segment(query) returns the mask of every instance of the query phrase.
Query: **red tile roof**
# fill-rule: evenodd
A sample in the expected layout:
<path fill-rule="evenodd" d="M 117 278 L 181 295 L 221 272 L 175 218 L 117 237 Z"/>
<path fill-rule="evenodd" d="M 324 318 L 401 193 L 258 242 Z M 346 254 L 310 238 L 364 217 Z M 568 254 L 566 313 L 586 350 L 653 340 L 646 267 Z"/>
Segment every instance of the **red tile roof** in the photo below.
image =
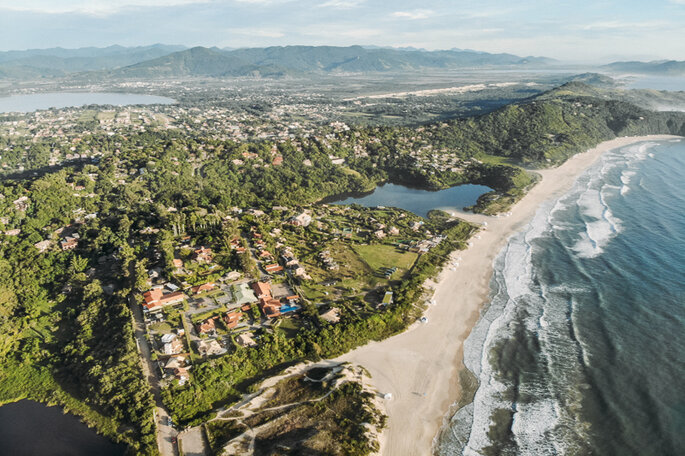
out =
<path fill-rule="evenodd" d="M 200 334 L 204 334 L 213 330 L 215 330 L 216 326 L 215 325 L 215 319 L 218 317 L 212 317 L 202 323 L 201 322 L 198 326 L 198 331 Z"/>
<path fill-rule="evenodd" d="M 193 294 L 198 294 L 207 291 L 213 290 L 216 286 L 216 284 L 212 282 L 211 282 L 192 287 L 191 288 L 191 292 L 195 293 Z"/>
<path fill-rule="evenodd" d="M 265 298 L 271 298 L 272 296 L 271 288 L 269 283 L 261 282 L 255 282 L 252 286 L 256 294 L 258 299 Z"/>

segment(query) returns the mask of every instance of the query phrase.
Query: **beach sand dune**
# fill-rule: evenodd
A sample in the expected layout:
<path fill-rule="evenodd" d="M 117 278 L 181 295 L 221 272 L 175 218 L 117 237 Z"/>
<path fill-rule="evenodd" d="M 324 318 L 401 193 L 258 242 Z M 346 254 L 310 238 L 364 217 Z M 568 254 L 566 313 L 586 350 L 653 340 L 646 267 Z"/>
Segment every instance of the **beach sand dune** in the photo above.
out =
<path fill-rule="evenodd" d="M 488 227 L 471 240 L 471 246 L 466 250 L 452 253 L 454 259 L 461 257 L 458 269 L 445 268 L 434 284 L 436 305 L 429 307 L 426 312 L 428 322 L 415 324 L 405 332 L 380 342 L 372 342 L 337 359 L 362 365 L 370 372 L 374 386 L 381 394 L 392 393 L 392 398 L 385 401 L 388 425 L 381 438 L 381 454 L 389 456 L 418 455 L 432 455 L 432 443 L 453 403 L 460 397 L 458 374 L 462 366 L 463 344 L 478 319 L 480 310 L 488 295 L 494 259 L 509 237 L 526 226 L 542 202 L 562 195 L 570 189 L 578 176 L 596 161 L 605 151 L 642 141 L 672 139 L 672 135 L 619 138 L 602 143 L 593 149 L 576 155 L 557 168 L 539 171 L 543 179 L 512 208 L 509 216 L 491 217 L 474 214 L 459 216 L 475 223 L 487 222 Z"/>

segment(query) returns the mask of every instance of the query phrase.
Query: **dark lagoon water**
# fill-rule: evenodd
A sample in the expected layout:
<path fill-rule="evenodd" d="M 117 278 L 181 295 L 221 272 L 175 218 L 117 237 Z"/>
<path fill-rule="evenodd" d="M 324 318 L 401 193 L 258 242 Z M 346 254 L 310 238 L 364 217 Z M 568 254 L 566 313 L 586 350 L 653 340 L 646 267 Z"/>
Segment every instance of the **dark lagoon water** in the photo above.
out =
<path fill-rule="evenodd" d="M 5 405 L 0 408 L 0 454 L 10 456 L 123 456 L 126 451 L 126 446 L 112 442 L 81 423 L 77 417 L 63 413 L 59 407 L 49 407 L 33 401 L 23 400 L 18 402 Z"/>
<path fill-rule="evenodd" d="M 526 230 L 513 237 L 497 259 L 491 286 L 491 302 L 465 344 L 465 364 L 480 381 L 474 402 L 458 411 L 443 431 L 439 445 L 439 455 L 622 455 L 672 456 L 685 455 L 685 267 L 685 141 L 636 144 L 606 153 L 577 183 L 567 195 L 542 207 Z"/>
<path fill-rule="evenodd" d="M 170 98 L 150 95 L 96 92 L 56 92 L 54 93 L 44 93 L 20 95 L 14 95 L 7 97 L 0 97 L 0 112 L 6 113 L 11 112 L 31 112 L 37 110 L 53 108 L 76 107 L 93 104 L 98 105 L 113 105 L 118 106 L 144 104 L 171 104 L 176 102 Z"/>
<path fill-rule="evenodd" d="M 377 187 L 372 193 L 350 196 L 345 196 L 341 198 L 329 198 L 323 201 L 329 204 L 357 204 L 367 207 L 383 206 L 400 208 L 414 213 L 421 216 L 426 217 L 428 212 L 433 209 L 438 209 L 450 211 L 462 211 L 464 207 L 475 205 L 479 196 L 492 190 L 486 186 L 469 184 L 457 186 L 442 190 L 434 191 L 416 189 L 390 183 L 386 183 Z"/>

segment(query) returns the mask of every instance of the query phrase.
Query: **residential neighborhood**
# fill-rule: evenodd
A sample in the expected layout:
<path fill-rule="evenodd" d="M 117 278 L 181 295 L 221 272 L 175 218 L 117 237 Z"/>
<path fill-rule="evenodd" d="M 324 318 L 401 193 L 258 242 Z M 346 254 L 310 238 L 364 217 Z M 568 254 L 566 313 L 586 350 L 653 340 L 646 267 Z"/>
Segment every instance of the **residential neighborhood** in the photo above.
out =
<path fill-rule="evenodd" d="M 153 347 L 161 377 L 170 385 L 182 386 L 192 380 L 193 362 L 259 346 L 261 335 L 278 332 L 294 337 L 302 326 L 301 311 L 316 312 L 323 324 L 335 325 L 343 318 L 370 312 L 393 304 L 392 284 L 407 274 L 419 257 L 441 243 L 445 236 L 431 235 L 421 218 L 397 209 L 321 205 L 302 212 L 296 208 L 274 207 L 270 212 L 236 208 L 216 226 L 207 228 L 228 233 L 225 244 L 207 243 L 194 244 L 195 239 L 204 237 L 202 229 L 190 235 L 180 233 L 156 256 L 158 263 L 149 268 L 146 278 L 149 288 L 140 295 L 148 337 Z M 145 235 L 154 237 L 159 234 L 148 230 Z M 378 231 L 386 233 L 382 238 L 377 235 Z"/>

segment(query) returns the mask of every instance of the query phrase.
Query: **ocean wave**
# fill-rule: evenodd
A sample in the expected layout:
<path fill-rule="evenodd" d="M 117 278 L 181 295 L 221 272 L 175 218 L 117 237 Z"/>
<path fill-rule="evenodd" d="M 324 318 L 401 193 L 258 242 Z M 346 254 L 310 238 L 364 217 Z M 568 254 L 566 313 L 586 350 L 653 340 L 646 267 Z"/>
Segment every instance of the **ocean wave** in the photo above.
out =
<path fill-rule="evenodd" d="M 582 258 L 589 258 L 599 256 L 603 251 L 603 249 L 613 237 L 621 231 L 621 221 L 613 215 L 601 190 L 588 189 L 581 194 L 578 200 L 578 205 L 585 224 L 585 232 L 580 234 L 580 239 L 573 248 Z"/>
<path fill-rule="evenodd" d="M 551 284 L 538 280 L 533 261 L 539 249 L 555 245 L 574 253 L 577 258 L 594 258 L 601 254 L 606 246 L 622 230 L 622 221 L 610 209 L 613 199 L 628 191 L 628 185 L 636 175 L 636 164 L 648 157 L 656 143 L 643 143 L 611 151 L 602 156 L 599 163 L 580 177 L 571 191 L 563 197 L 542 206 L 525 230 L 512 237 L 495 261 L 490 303 L 464 344 L 464 364 L 478 379 L 479 385 L 472 403 L 456 412 L 449 421 L 449 429 L 439 443 L 439 454 L 482 455 L 484 449 L 496 443 L 491 440 L 491 426 L 503 426 L 499 412 L 511 413 L 511 438 L 506 451 L 524 455 L 582 453 L 588 446 L 589 424 L 582 422 L 579 415 L 586 382 L 583 368 L 591 362 L 585 342 L 576 335 L 577 304 L 574 297 L 587 295 L 592 289 L 578 284 Z M 520 372 L 516 385 L 510 383 L 500 364 L 507 361 L 499 358 L 502 344 L 513 343 L 516 350 L 527 350 L 525 343 L 521 343 L 521 337 L 525 340 L 535 340 L 536 350 L 532 372 Z M 582 262 L 564 262 L 565 267 L 583 268 Z M 513 369 L 522 369 L 517 360 L 513 360 Z"/>

